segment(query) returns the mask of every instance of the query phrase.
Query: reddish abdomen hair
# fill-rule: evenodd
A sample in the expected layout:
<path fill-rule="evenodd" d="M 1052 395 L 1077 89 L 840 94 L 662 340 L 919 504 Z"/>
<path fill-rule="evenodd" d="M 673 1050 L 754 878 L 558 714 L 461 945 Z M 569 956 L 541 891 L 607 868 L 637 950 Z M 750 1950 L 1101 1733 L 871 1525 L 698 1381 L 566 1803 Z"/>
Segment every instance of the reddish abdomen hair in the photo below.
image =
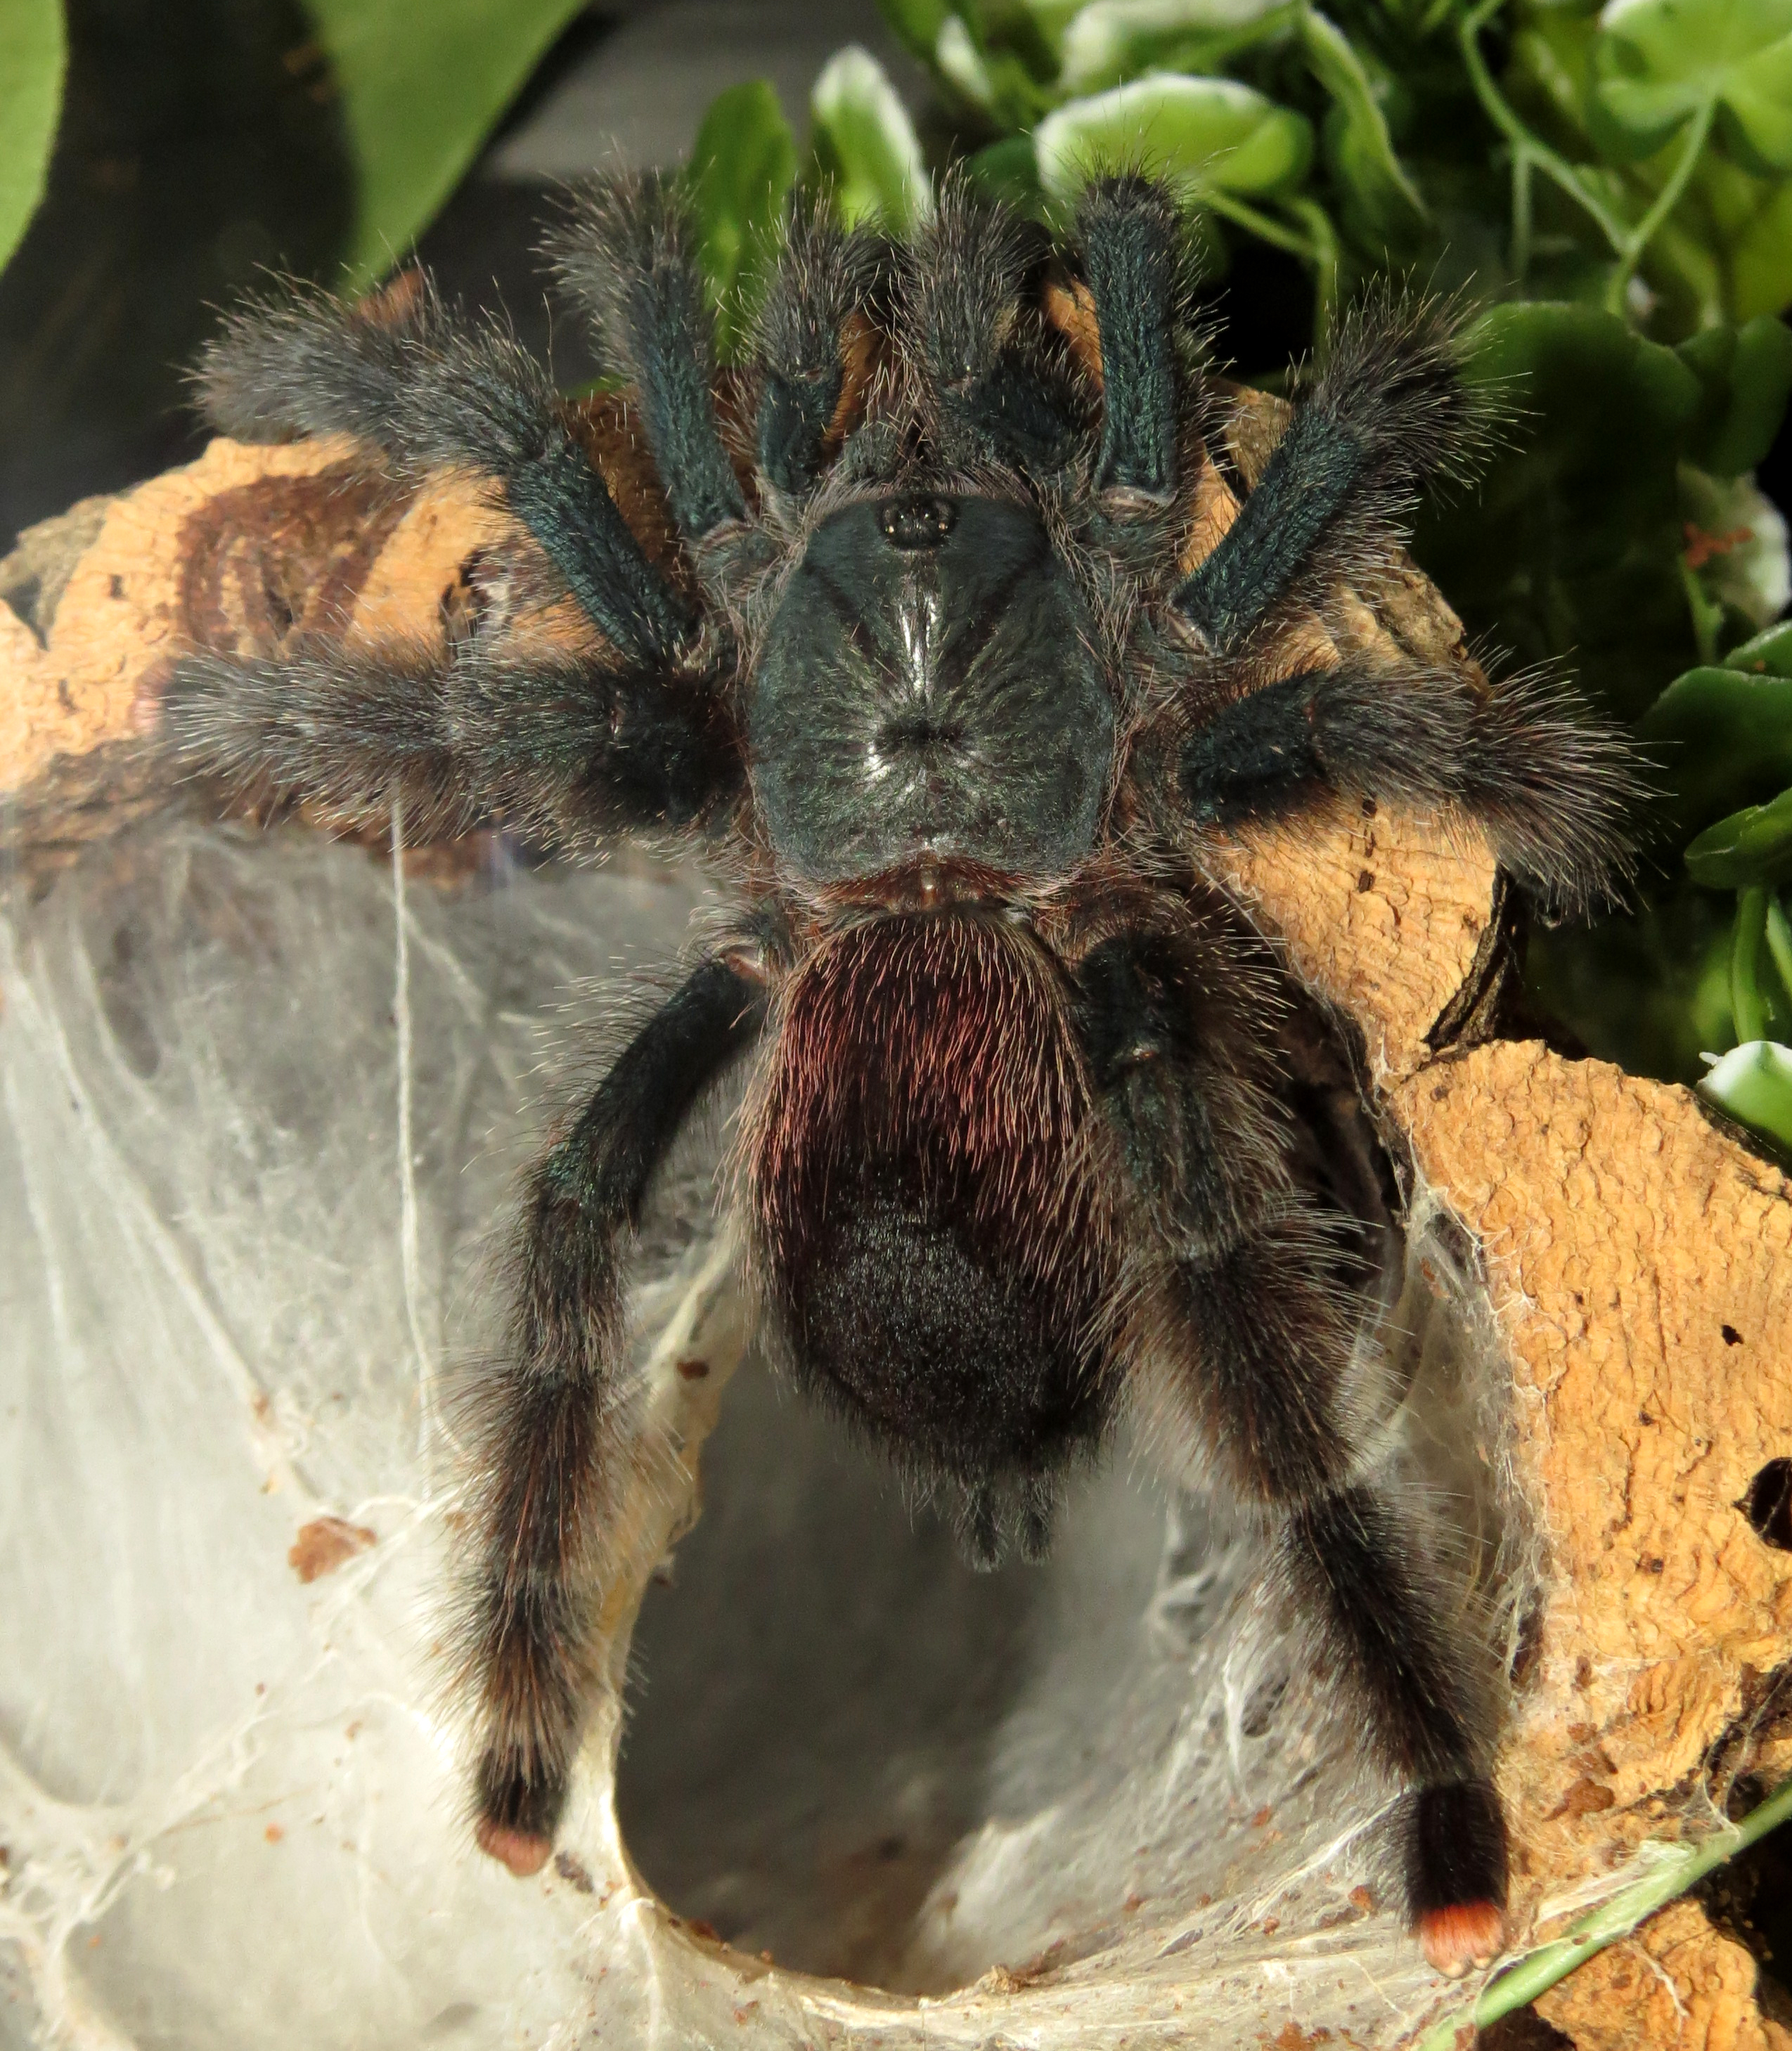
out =
<path fill-rule="evenodd" d="M 789 988 L 759 1114 L 751 1168 L 752 1201 L 773 1299 L 797 1373 L 913 1467 L 970 1481 L 1043 1471 L 1101 1430 L 1109 1406 L 1101 1334 L 1116 1262 L 1109 1209 L 1096 1163 L 1090 1090 L 1066 1020 L 1058 971 L 1032 938 L 995 919 L 946 916 L 880 919 L 835 934 L 804 963 Z"/>

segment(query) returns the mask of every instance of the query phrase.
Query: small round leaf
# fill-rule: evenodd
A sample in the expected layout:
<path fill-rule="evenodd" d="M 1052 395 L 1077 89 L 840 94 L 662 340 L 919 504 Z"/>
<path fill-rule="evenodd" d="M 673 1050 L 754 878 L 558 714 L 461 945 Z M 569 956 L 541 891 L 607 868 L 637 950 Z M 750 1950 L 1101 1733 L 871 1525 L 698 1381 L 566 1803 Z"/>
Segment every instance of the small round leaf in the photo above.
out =
<path fill-rule="evenodd" d="M 1245 84 L 1229 79 L 1154 74 L 1101 94 L 1069 102 L 1041 120 L 1034 135 L 1041 183 L 1054 197 L 1066 197 L 1105 171 L 1127 167 L 1186 178 L 1192 186 L 1249 196 L 1277 195 L 1299 186 L 1312 162 L 1313 129 L 1303 115 L 1276 104 Z"/>
<path fill-rule="evenodd" d="M 1189 65 L 1191 69 L 1205 69 L 1224 55 L 1289 32 L 1299 10 L 1288 0 L 1091 0 L 1077 11 L 1062 32 L 1060 86 L 1068 92 L 1083 93 L 1137 76 L 1153 66 L 1187 64 L 1191 53 L 1207 53 L 1207 61 Z"/>
<path fill-rule="evenodd" d="M 1685 850 L 1685 866 L 1695 881 L 1705 887 L 1741 890 L 1757 885 L 1778 884 L 1792 876 L 1792 789 L 1768 803 L 1749 807 L 1728 815 L 1697 836 Z"/>
<path fill-rule="evenodd" d="M 1783 1147 L 1792 1147 L 1792 1049 L 1763 1039 L 1739 1045 L 1716 1061 L 1700 1083 L 1700 1092 L 1729 1115 L 1769 1135 Z"/>

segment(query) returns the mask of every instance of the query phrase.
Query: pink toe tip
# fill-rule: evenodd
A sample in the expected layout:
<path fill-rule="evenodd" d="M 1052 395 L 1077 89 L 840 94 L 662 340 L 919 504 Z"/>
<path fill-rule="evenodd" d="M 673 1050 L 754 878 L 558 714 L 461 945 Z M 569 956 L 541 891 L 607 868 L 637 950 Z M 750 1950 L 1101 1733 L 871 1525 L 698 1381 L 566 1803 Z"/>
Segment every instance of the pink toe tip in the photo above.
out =
<path fill-rule="evenodd" d="M 475 1834 L 479 1848 L 519 1877 L 529 1877 L 540 1871 L 547 1862 L 551 1849 L 551 1840 L 486 1819 L 479 1822 Z"/>
<path fill-rule="evenodd" d="M 1418 1918 L 1418 1936 L 1425 1956 L 1435 1970 L 1450 1978 L 1460 1978 L 1471 1969 L 1488 1967 L 1505 1947 L 1504 1912 L 1491 1901 L 1479 1901 L 1427 1911 Z"/>

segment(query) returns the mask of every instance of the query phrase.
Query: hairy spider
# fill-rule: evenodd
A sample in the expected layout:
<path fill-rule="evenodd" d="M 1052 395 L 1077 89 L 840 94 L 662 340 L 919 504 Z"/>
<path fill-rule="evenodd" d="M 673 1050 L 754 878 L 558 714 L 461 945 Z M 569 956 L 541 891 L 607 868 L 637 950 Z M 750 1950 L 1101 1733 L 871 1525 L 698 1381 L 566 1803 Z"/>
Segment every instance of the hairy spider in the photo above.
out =
<path fill-rule="evenodd" d="M 628 526 L 542 370 L 498 329 L 457 326 L 425 287 L 360 310 L 303 295 L 237 317 L 202 373 L 216 424 L 252 440 L 346 431 L 404 475 L 449 465 L 491 477 L 595 627 L 584 650 L 307 646 L 272 662 L 194 654 L 174 671 L 163 717 L 181 760 L 359 821 L 452 829 L 486 817 L 575 852 L 631 834 L 698 839 L 724 861 L 739 912 L 531 1172 L 507 1352 L 483 1382 L 476 1562 L 466 1596 L 467 1686 L 479 1716 L 478 1840 L 519 1874 L 546 1859 L 597 1679 L 593 1638 L 612 1506 L 630 1457 L 624 1303 L 628 1245 L 655 1166 L 702 1092 L 753 1049 L 738 1150 L 756 1282 L 778 1357 L 949 1502 L 973 1559 L 1044 1547 L 1064 1473 L 1131 1406 L 1179 1462 L 1202 1458 L 1275 1525 L 1284 1570 L 1361 1698 L 1368 1748 L 1401 1779 L 1408 1906 L 1433 1962 L 1457 1971 L 1502 1946 L 1506 1828 L 1489 1770 L 1500 1702 L 1490 1662 L 1433 1587 L 1404 1511 L 1367 1452 L 1388 1407 L 1372 1339 L 1403 1259 L 1398 1193 L 1340 1031 L 1211 877 L 1210 853 L 1237 823 L 1380 799 L 1483 830 L 1520 882 L 1570 908 L 1596 898 L 1622 864 L 1625 753 L 1554 686 L 1485 682 L 1471 666 L 1279 661 L 1292 616 L 1387 569 L 1419 484 L 1464 469 L 1485 427 L 1437 308 L 1378 301 L 1346 320 L 1237 517 L 1194 566 L 1220 399 L 1205 370 L 1183 226 L 1166 188 L 1130 175 L 1090 187 L 1070 247 L 950 182 L 911 240 L 892 242 L 794 213 L 725 426 L 691 231 L 667 182 L 614 180 L 580 202 L 555 253 L 642 420 L 681 548 L 663 573 Z M 1090 346 L 1041 314 L 1050 295 L 1083 309 Z"/>

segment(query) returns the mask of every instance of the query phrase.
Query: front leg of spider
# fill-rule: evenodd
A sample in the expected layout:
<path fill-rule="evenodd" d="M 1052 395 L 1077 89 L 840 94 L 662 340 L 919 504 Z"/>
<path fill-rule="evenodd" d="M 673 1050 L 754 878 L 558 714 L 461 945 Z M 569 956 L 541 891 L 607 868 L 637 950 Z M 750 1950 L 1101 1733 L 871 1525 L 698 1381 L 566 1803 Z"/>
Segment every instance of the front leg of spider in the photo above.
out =
<path fill-rule="evenodd" d="M 1079 964 L 1078 1026 L 1101 1110 L 1118 1140 L 1149 1254 L 1133 1337 L 1139 1402 L 1157 1433 L 1216 1460 L 1241 1496 L 1282 1521 L 1282 1564 L 1304 1611 L 1323 1631 L 1364 1709 L 1371 1744 L 1387 1768 L 1414 1789 L 1404 1811 L 1407 1906 L 1428 1958 L 1449 1974 L 1490 1959 L 1503 1946 L 1508 1868 L 1504 1817 L 1488 1774 L 1493 1717 L 1479 1649 L 1460 1639 L 1414 1564 L 1416 1550 L 1395 1501 L 1363 1472 L 1369 1417 L 1354 1387 L 1357 1338 L 1378 1307 L 1360 1221 L 1301 1187 L 1289 1170 L 1293 1126 L 1254 1022 L 1269 996 L 1262 970 L 1194 924 L 1179 931 L 1133 932 L 1106 940 Z"/>
<path fill-rule="evenodd" d="M 1409 807 L 1485 830 L 1504 865 L 1540 895 L 1574 911 L 1606 898 L 1629 864 L 1618 819 L 1641 793 L 1622 737 L 1598 724 L 1557 684 L 1535 676 L 1485 681 L 1461 665 L 1372 666 L 1347 659 L 1245 689 L 1192 726 L 1180 752 L 1180 793 L 1198 829 L 1226 830 L 1250 822 L 1290 818 L 1329 793 Z M 1231 527 L 1171 596 L 1168 615 L 1194 650 L 1193 672 L 1211 682 L 1249 675 L 1266 635 L 1295 604 L 1321 605 L 1339 579 L 1372 577 L 1398 559 L 1407 513 L 1426 479 L 1466 475 L 1488 431 L 1488 408 L 1461 385 L 1450 327 L 1434 309 L 1379 303 L 1350 316 Z"/>
<path fill-rule="evenodd" d="M 526 1190 L 514 1318 L 506 1357 L 474 1396 L 481 1452 L 474 1560 L 464 1627 L 465 1677 L 478 1716 L 477 1836 L 482 1848 L 520 1875 L 536 1872 L 548 1857 L 588 1706 L 598 1686 L 591 1643 L 627 1444 L 625 1258 L 654 1170 L 700 1094 L 757 1035 L 763 1016 L 761 986 L 723 960 L 699 967 L 623 1053 L 575 1126 L 540 1162 Z"/>

